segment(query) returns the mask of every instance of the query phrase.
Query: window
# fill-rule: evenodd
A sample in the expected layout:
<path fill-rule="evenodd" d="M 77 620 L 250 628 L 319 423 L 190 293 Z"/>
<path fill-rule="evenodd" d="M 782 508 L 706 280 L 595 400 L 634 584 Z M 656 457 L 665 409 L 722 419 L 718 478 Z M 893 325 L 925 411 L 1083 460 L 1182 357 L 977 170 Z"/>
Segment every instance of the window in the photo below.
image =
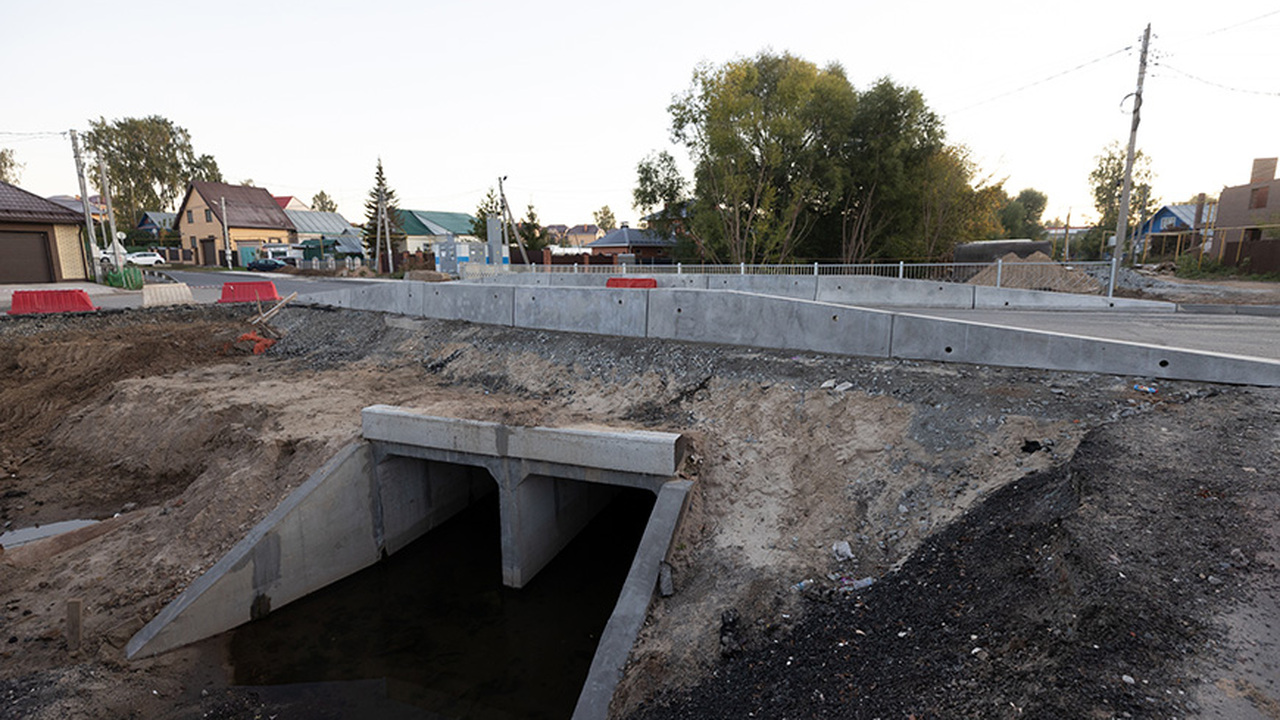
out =
<path fill-rule="evenodd" d="M 1270 185 L 1252 189 L 1250 195 L 1250 209 L 1259 209 L 1267 207 Z"/>
<path fill-rule="evenodd" d="M 198 242 L 196 237 L 194 236 L 190 236 L 191 247 L 194 249 L 197 247 Z"/>
<path fill-rule="evenodd" d="M 212 214 L 210 209 L 206 208 L 204 211 L 205 217 L 205 223 L 213 222 Z"/>
<path fill-rule="evenodd" d="M 186 219 L 189 224 L 194 222 L 193 214 L 193 210 L 186 210 Z"/>

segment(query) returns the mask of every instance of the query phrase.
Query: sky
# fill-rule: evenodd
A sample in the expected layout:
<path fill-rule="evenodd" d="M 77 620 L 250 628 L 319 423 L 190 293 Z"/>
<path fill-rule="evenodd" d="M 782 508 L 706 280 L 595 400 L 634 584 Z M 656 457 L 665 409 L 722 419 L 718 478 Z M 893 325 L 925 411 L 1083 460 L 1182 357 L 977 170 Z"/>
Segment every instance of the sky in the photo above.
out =
<path fill-rule="evenodd" d="M 1150 22 L 1153 36 L 1137 145 L 1152 159 L 1155 195 L 1171 204 L 1247 182 L 1253 158 L 1280 156 L 1280 3 L 1247 1 L 966 2 L 654 1 L 643 3 L 565 2 L 339 2 L 327 0 L 190 3 L 120 1 L 109 6 L 80 0 L 52 3 L 1 0 L 0 142 L 23 164 L 20 186 L 43 196 L 79 193 L 67 129 L 87 130 L 90 120 L 160 115 L 189 130 L 196 154 L 213 154 L 227 182 L 244 181 L 307 201 L 321 189 L 334 198 L 346 219 L 360 224 L 379 157 L 402 208 L 472 212 L 500 175 L 517 217 L 532 203 L 542 224 L 592 223 L 592 213 L 607 204 L 619 221 L 638 221 L 631 197 L 638 162 L 652 151 L 670 150 L 689 173 L 688 153 L 670 142 L 669 102 L 688 87 L 698 63 L 720 64 L 766 51 L 791 53 L 821 66 L 838 62 L 858 91 L 885 77 L 918 89 L 943 122 L 949 142 L 969 148 L 984 180 L 1001 181 L 1011 195 L 1030 186 L 1049 196 L 1044 220 L 1070 217 L 1072 226 L 1095 219 L 1087 176 L 1108 142 L 1127 143 L 1142 31 Z"/>

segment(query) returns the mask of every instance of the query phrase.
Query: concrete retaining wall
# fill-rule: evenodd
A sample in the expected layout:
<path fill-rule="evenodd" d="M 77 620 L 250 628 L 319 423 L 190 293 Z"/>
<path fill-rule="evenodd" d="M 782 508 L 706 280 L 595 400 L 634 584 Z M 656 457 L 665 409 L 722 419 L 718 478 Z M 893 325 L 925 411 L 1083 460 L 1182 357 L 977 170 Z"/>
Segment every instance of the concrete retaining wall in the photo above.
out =
<path fill-rule="evenodd" d="M 543 288 L 524 286 L 515 291 L 515 315 L 521 326 L 536 329 L 583 332 L 630 337 L 644 337 L 646 333 L 647 315 L 647 290 L 555 287 Z"/>
<path fill-rule="evenodd" d="M 973 308 L 974 286 L 953 283 L 906 280 L 868 276 L 818 276 L 816 300 L 840 304 L 868 306 L 900 306 L 930 308 Z"/>
<path fill-rule="evenodd" d="M 973 307 L 979 309 L 1013 309 L 1022 310 L 1045 309 L 1076 310 L 1107 310 L 1111 309 L 1138 310 L 1145 312 L 1174 312 L 1178 309 L 1175 303 L 1128 298 L 1112 297 L 1017 289 L 978 286 L 970 286 L 973 290 Z"/>

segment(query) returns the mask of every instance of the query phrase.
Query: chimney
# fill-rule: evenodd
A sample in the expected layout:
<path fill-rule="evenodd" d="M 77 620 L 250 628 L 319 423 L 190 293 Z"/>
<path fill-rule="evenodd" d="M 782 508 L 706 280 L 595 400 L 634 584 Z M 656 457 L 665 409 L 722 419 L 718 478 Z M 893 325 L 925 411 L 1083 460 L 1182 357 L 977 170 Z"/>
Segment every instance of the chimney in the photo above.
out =
<path fill-rule="evenodd" d="M 1250 183 L 1253 184 L 1270 182 L 1274 180 L 1277 167 L 1277 158 L 1259 158 L 1254 160 L 1253 163 Z"/>
<path fill-rule="evenodd" d="M 627 221 L 622 221 L 620 224 L 620 229 L 627 229 L 629 226 Z"/>

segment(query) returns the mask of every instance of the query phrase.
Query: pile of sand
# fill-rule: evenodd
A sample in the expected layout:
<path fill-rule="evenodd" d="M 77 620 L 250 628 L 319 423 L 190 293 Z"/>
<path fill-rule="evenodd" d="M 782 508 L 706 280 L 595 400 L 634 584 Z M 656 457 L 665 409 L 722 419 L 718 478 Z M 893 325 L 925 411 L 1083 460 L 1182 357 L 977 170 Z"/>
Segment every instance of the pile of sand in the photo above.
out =
<path fill-rule="evenodd" d="M 988 266 L 971 278 L 968 284 L 996 286 L 999 275 L 999 287 L 1079 293 L 1099 293 L 1102 289 L 1101 283 L 1082 271 L 1056 262 L 1042 252 L 1036 252 L 1024 259 L 1011 252 L 1002 258 L 1003 267 L 998 269 L 996 265 Z"/>

